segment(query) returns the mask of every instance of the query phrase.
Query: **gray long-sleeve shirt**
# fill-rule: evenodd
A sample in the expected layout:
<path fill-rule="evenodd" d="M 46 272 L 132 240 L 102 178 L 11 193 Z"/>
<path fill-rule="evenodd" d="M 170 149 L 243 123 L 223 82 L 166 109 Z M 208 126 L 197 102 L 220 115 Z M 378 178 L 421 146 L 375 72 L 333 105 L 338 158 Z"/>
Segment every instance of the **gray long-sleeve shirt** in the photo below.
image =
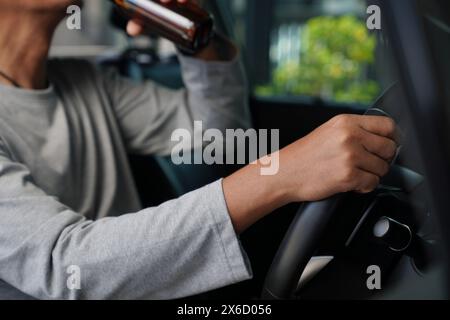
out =
<path fill-rule="evenodd" d="M 146 154 L 168 154 L 171 150 L 171 133 L 178 128 L 193 130 L 193 120 L 202 120 L 205 128 L 225 129 L 249 126 L 245 82 L 238 61 L 206 63 L 187 57 L 180 57 L 187 90 L 171 91 L 151 83 L 135 84 L 112 73 L 101 72 L 88 63 L 79 61 L 52 61 L 49 66 L 50 89 L 33 91 L 0 86 L 0 299 L 10 297 L 24 298 L 19 292 L 38 299 L 162 299 L 188 296 L 251 278 L 250 267 L 230 221 L 220 181 L 157 207 L 142 210 L 127 160 L 127 153 Z M 76 281 L 79 274 L 80 290 Z"/>

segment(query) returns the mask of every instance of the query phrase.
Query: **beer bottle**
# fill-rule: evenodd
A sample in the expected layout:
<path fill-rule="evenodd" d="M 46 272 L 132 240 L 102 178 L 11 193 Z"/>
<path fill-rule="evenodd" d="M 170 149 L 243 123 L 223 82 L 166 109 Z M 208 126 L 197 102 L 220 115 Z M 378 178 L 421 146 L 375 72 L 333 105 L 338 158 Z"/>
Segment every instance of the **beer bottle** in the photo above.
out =
<path fill-rule="evenodd" d="M 213 35 L 213 19 L 209 13 L 193 2 L 189 2 L 181 4 L 174 0 L 170 3 L 162 3 L 158 0 L 110 0 L 117 6 L 119 10 L 129 18 L 139 20 L 147 31 L 163 37 L 175 43 L 176 46 L 185 53 L 193 54 L 207 46 Z"/>

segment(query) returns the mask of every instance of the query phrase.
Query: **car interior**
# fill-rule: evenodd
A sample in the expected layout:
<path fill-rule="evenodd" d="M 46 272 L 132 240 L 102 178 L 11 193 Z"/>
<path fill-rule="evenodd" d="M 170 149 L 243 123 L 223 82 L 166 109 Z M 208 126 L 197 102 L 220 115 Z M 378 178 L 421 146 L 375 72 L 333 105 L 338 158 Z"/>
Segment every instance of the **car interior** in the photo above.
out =
<path fill-rule="evenodd" d="M 375 192 L 365 195 L 345 194 L 320 202 L 288 205 L 259 222 L 240 237 L 252 264 L 254 275 L 253 280 L 191 298 L 196 299 L 230 298 L 273 299 L 448 299 L 450 291 L 449 263 L 450 241 L 450 203 L 448 196 L 450 189 L 450 45 L 450 4 L 443 0 L 341 0 L 208 0 L 205 4 L 214 17 L 217 30 L 233 39 L 239 48 L 249 83 L 249 104 L 255 129 L 280 129 L 280 147 L 284 147 L 302 137 L 338 114 L 366 114 L 392 117 L 399 125 L 402 135 L 402 145 L 390 171 Z M 137 81 L 151 80 L 176 90 L 183 87 L 176 51 L 168 41 L 152 37 L 128 38 L 124 32 L 126 21 L 106 1 L 90 0 L 83 10 L 86 27 L 82 32 L 70 32 L 62 28 L 58 31 L 52 51 L 52 57 L 63 58 L 70 57 L 88 59 L 105 68 L 116 68 L 122 75 Z M 239 169 L 239 165 L 174 165 L 169 157 L 140 157 L 129 155 L 143 206 L 155 206 L 212 182 Z M 382 11 L 382 30 L 366 30 L 367 6 L 377 4 Z M 368 287 L 371 265 L 381 269 L 381 291 Z"/>

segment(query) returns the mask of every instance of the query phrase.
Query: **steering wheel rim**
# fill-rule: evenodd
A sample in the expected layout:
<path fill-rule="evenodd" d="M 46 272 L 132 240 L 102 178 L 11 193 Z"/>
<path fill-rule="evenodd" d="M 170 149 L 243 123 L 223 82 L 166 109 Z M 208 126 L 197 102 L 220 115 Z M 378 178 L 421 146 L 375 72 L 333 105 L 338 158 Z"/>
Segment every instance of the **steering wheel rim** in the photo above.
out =
<path fill-rule="evenodd" d="M 343 199 L 344 195 L 340 194 L 325 200 L 306 204 L 299 209 L 284 238 L 268 272 L 263 289 L 262 298 L 272 300 L 288 299 L 292 297 L 297 289 L 297 285 L 307 265 L 317 248 L 317 244 L 323 236 L 330 221 L 333 217 L 337 208 Z"/>

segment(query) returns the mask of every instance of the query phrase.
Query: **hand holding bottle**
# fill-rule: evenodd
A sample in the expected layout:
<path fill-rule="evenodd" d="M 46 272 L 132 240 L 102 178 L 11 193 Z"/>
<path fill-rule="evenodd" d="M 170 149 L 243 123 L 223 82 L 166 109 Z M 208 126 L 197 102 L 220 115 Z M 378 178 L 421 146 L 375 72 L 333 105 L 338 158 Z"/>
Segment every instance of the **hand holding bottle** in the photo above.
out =
<path fill-rule="evenodd" d="M 209 61 L 215 61 L 219 60 L 224 61 L 231 60 L 237 55 L 237 48 L 228 40 L 223 37 L 215 36 L 213 29 L 213 21 L 209 13 L 202 9 L 200 5 L 202 1 L 196 0 L 114 0 L 115 3 L 123 8 L 128 9 L 128 7 L 134 8 L 135 15 L 131 13 L 131 19 L 127 26 L 127 31 L 130 36 L 136 36 L 150 32 L 154 32 L 159 35 L 174 42 L 181 51 L 192 55 L 197 58 Z"/>

